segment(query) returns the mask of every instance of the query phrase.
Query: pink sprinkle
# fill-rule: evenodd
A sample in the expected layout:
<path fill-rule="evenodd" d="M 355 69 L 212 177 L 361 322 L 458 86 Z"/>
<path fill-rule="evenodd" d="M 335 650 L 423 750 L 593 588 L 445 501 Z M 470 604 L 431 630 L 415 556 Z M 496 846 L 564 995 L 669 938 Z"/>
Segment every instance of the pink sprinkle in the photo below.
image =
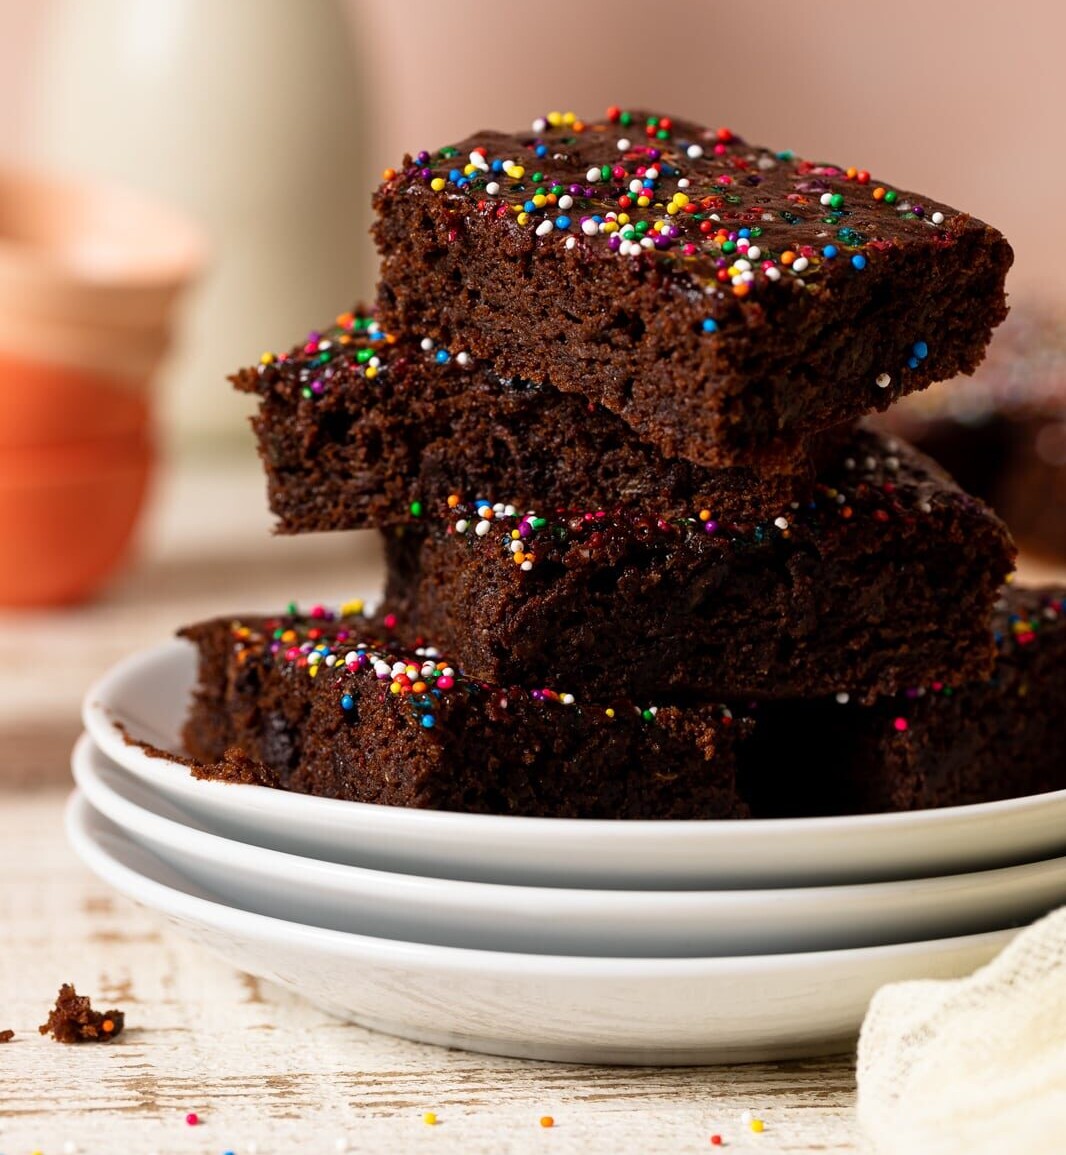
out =
<path fill-rule="evenodd" d="M 197 1113 L 191 1112 L 185 1116 L 185 1122 L 190 1126 L 195 1126 L 200 1123 L 200 1119 Z"/>
<path fill-rule="evenodd" d="M 454 686 L 454 680 L 451 676 L 443 675 L 436 680 L 436 686 L 443 690 L 448 690 Z"/>
<path fill-rule="evenodd" d="M 897 717 L 893 724 L 896 731 L 900 732 L 904 732 L 908 730 L 908 721 L 903 717 Z"/>
<path fill-rule="evenodd" d="M 383 623 L 386 630 L 390 630 L 394 629 L 397 623 L 397 619 L 395 614 L 390 613 L 385 616 Z"/>

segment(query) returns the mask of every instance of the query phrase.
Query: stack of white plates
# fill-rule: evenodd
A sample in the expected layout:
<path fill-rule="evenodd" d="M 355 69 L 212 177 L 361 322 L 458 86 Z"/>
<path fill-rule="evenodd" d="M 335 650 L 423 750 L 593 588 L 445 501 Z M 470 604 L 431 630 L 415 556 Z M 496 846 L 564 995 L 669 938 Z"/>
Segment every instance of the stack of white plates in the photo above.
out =
<path fill-rule="evenodd" d="M 818 819 L 733 822 L 621 822 L 513 818 L 396 809 L 195 779 L 183 766 L 128 742 L 128 734 L 175 752 L 196 673 L 193 648 L 177 641 L 126 659 L 89 692 L 73 764 L 79 788 L 68 809 L 68 835 L 86 864 L 121 892 L 169 916 L 179 932 L 201 941 L 236 966 L 290 988 L 337 1015 L 393 1034 L 493 1053 L 560 1060 L 637 1063 L 700 1063 L 779 1058 L 841 1050 L 854 1037 L 872 992 L 889 980 L 959 976 L 989 960 L 1021 926 L 1066 900 L 1066 791 L 992 804 L 911 813 Z"/>

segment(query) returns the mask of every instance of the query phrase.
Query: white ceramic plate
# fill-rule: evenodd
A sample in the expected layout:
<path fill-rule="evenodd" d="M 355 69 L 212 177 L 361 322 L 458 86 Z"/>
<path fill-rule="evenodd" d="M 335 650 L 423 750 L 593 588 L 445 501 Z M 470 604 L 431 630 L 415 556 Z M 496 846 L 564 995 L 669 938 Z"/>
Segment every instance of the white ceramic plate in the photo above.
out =
<path fill-rule="evenodd" d="M 395 808 L 298 795 L 263 787 L 195 780 L 184 768 L 128 743 L 123 731 L 175 752 L 195 678 L 195 652 L 189 643 L 176 641 L 134 655 L 119 663 L 88 692 L 82 713 L 87 730 L 106 754 L 209 829 L 250 843 L 314 857 L 406 873 L 523 884 L 643 889 L 670 889 L 793 886 L 925 877 L 1034 861 L 1066 854 L 1066 791 L 985 804 L 914 812 L 828 818 L 745 821 L 611 821 L 502 817 Z"/>
<path fill-rule="evenodd" d="M 450 946 L 547 954 L 662 957 L 746 955 L 859 947 L 977 932 L 1025 923 L 1066 902 L 1066 859 L 935 879 L 786 890 L 638 891 L 524 887 L 450 880 L 383 872 L 276 852 L 204 832 L 105 756 L 83 734 L 72 758 L 75 779 L 93 807 L 170 866 L 231 904 L 259 913 L 344 931 Z"/>
<path fill-rule="evenodd" d="M 886 982 L 904 979 L 958 977 L 985 963 L 1009 941 L 1014 931 L 857 950 L 723 958 L 661 959 L 610 959 L 481 951 L 388 940 L 322 929 L 244 911 L 218 902 L 140 847 L 75 793 L 67 810 L 67 833 L 76 852 L 93 871 L 121 893 L 168 916 L 180 933 L 204 944 L 233 965 L 293 990 L 340 1017 L 402 1037 L 515 1057 L 584 1062 L 680 1064 L 769 1060 L 841 1050 L 854 1038 L 872 993 Z"/>

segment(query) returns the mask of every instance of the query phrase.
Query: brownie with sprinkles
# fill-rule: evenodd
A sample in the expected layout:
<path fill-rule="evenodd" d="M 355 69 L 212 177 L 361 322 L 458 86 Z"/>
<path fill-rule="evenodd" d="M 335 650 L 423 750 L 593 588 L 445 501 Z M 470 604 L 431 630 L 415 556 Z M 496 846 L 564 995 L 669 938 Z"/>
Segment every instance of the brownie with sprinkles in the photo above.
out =
<path fill-rule="evenodd" d="M 385 538 L 390 577 L 385 600 L 402 622 L 416 622 L 474 676 L 502 684 L 564 679 L 587 695 L 687 693 L 715 698 L 813 697 L 846 690 L 862 701 L 939 680 L 952 685 L 988 675 L 995 655 L 990 624 L 999 589 L 1013 566 L 1014 546 L 1002 523 L 979 501 L 963 493 L 934 463 L 904 443 L 859 430 L 832 469 L 822 474 L 814 499 L 751 527 L 723 523 L 705 508 L 682 518 L 664 518 L 653 510 L 535 510 L 458 494 L 414 531 L 396 531 Z"/>
<path fill-rule="evenodd" d="M 1052 559 L 1066 559 L 1066 316 L 1030 305 L 1014 308 L 992 343 L 986 360 L 972 378 L 959 378 L 908 398 L 877 420 L 882 428 L 908 439 L 940 461 L 968 491 L 986 500 L 1003 518 L 1022 547 Z"/>
<path fill-rule="evenodd" d="M 383 260 L 378 315 L 389 330 L 419 332 L 453 353 L 465 351 L 488 361 L 502 377 L 546 382 L 610 409 L 663 454 L 717 467 L 743 465 L 788 450 L 800 437 L 856 418 L 934 382 L 977 367 L 993 329 L 1006 315 L 1004 281 L 1013 253 L 1001 233 L 967 214 L 852 167 L 818 162 L 748 144 L 731 130 L 613 107 L 592 121 L 552 112 L 517 134 L 485 130 L 451 146 L 406 157 L 398 170 L 389 169 L 375 197 L 375 237 Z"/>
<path fill-rule="evenodd" d="M 1061 723 L 1066 704 L 1066 587 L 1018 588 L 1010 586 L 994 618 L 997 658 L 991 678 L 953 689 L 935 682 L 864 708 L 841 692 L 835 701 L 760 704 L 754 738 L 744 747 L 751 757 L 743 772 L 746 792 L 755 811 L 766 816 L 921 809 L 998 800 L 1066 788 L 1066 730 Z M 816 752 L 817 773 L 796 773 L 796 751 Z"/>
<path fill-rule="evenodd" d="M 768 468 L 705 468 L 682 459 L 666 458 L 642 441 L 621 418 L 583 397 L 519 379 L 504 379 L 462 350 L 455 356 L 428 340 L 399 339 L 385 333 L 370 315 L 354 310 L 284 354 L 269 354 L 232 378 L 237 388 L 259 396 L 259 411 L 252 420 L 268 479 L 270 504 L 284 533 L 400 525 L 439 503 L 457 486 L 471 493 L 503 488 L 520 503 L 649 504 L 678 513 L 704 504 L 733 520 L 750 520 L 812 492 L 816 465 L 845 434 L 839 430 L 816 436 L 811 445 Z"/>
<path fill-rule="evenodd" d="M 469 678 L 429 645 L 401 646 L 391 639 L 378 640 L 364 616 L 351 610 L 335 614 L 316 606 L 310 613 L 207 621 L 180 631 L 199 648 L 199 684 L 183 736 L 197 776 L 249 782 L 249 767 L 262 767 L 258 780 L 294 791 L 361 802 L 456 811 L 554 817 L 641 819 L 746 817 L 748 812 L 735 787 L 736 750 L 750 726 L 724 706 L 705 703 L 688 706 L 637 704 L 617 693 L 594 702 L 551 681 L 540 688 L 502 688 Z M 236 761 L 241 771 L 235 776 L 227 767 Z"/>

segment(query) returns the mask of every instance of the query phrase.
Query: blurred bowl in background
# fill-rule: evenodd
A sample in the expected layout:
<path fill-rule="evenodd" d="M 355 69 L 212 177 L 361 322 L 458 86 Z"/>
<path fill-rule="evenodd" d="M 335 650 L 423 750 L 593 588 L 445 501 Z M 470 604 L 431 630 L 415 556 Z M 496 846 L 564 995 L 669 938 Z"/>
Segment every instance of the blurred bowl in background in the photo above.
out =
<path fill-rule="evenodd" d="M 0 352 L 0 450 L 38 446 L 65 445 L 82 441 L 137 439 L 146 435 L 150 424 L 150 403 L 145 390 L 139 381 L 105 376 L 66 365 L 42 363 Z"/>
<path fill-rule="evenodd" d="M 126 189 L 84 180 L 65 180 L 20 170 L 0 168 L 0 313 L 14 308 L 21 315 L 45 319 L 76 318 L 84 324 L 127 329 L 168 328 L 174 307 L 183 289 L 198 277 L 207 261 L 207 242 L 201 230 L 183 214 Z"/>
<path fill-rule="evenodd" d="M 155 458 L 154 447 L 146 431 L 138 436 L 102 439 L 73 445 L 6 449 L 0 457 L 0 540 L 4 541 L 5 563 L 0 569 L 0 604 L 18 609 L 75 603 L 95 594 L 123 560 L 143 504 Z"/>

